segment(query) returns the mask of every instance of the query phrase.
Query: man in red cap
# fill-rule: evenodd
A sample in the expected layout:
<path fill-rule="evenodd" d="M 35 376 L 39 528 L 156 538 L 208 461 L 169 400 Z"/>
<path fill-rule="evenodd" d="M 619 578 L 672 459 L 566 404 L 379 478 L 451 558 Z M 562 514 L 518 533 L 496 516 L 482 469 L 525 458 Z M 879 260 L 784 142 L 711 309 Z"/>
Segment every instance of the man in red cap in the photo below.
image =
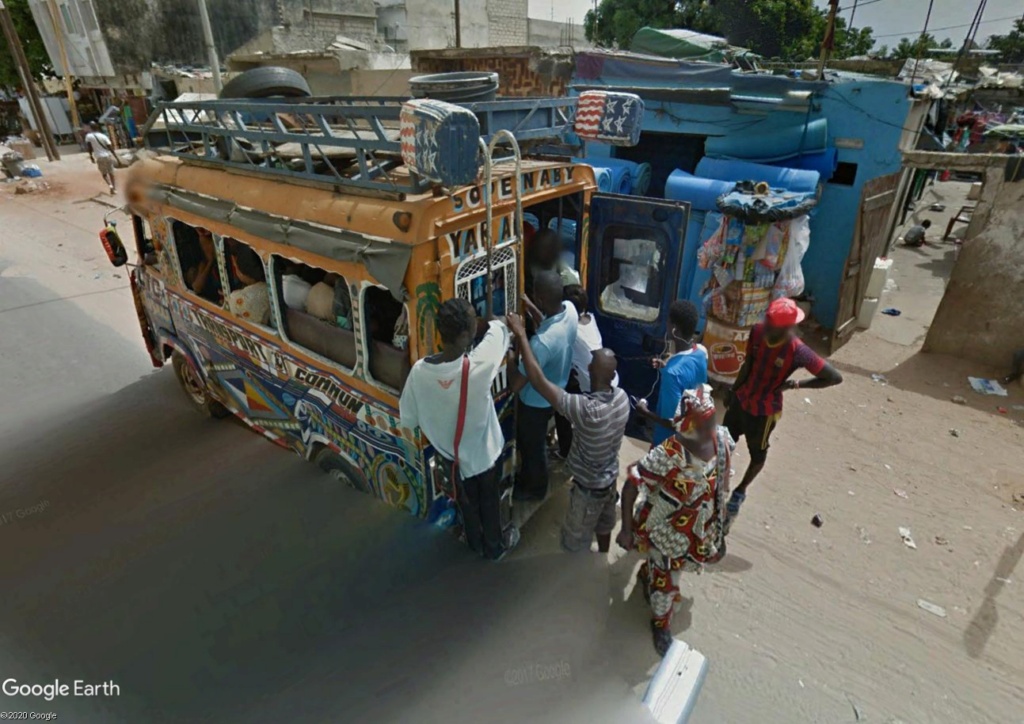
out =
<path fill-rule="evenodd" d="M 827 388 L 842 383 L 842 375 L 796 336 L 796 327 L 806 316 L 792 299 L 782 298 L 771 303 L 765 321 L 754 326 L 750 334 L 745 361 L 732 388 L 732 398 L 723 422 L 735 441 L 745 435 L 751 460 L 742 481 L 734 490 L 727 506 L 730 525 L 746 498 L 746 490 L 765 465 L 771 434 L 782 414 L 784 391 Z M 791 375 L 801 367 L 814 375 L 814 379 L 790 380 Z"/>

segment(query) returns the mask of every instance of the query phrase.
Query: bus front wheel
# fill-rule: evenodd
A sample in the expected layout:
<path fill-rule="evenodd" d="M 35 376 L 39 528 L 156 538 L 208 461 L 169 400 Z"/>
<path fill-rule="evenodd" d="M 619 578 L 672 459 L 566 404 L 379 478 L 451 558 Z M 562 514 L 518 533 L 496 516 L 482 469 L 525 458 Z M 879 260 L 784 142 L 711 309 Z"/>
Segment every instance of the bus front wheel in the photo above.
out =
<path fill-rule="evenodd" d="M 198 372 L 190 362 L 179 352 L 175 351 L 172 355 L 172 367 L 187 397 L 195 409 L 205 416 L 212 418 L 223 418 L 230 415 L 230 411 L 210 396 L 203 381 Z"/>

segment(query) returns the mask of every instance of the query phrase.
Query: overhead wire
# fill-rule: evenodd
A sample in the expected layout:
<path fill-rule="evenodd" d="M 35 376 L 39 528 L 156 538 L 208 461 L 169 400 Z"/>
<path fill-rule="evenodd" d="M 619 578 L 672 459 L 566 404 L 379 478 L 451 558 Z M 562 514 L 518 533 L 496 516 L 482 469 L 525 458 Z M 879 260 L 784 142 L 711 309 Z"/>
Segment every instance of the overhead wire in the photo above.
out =
<path fill-rule="evenodd" d="M 919 31 L 913 30 L 890 33 L 877 35 L 873 35 L 874 38 L 903 37 L 911 37 Z M 932 32 L 943 30 L 947 30 L 970 27 L 976 24 L 972 22 L 962 24 L 932 28 L 931 29 Z M 978 25 L 1018 19 L 1016 15 L 981 21 Z"/>

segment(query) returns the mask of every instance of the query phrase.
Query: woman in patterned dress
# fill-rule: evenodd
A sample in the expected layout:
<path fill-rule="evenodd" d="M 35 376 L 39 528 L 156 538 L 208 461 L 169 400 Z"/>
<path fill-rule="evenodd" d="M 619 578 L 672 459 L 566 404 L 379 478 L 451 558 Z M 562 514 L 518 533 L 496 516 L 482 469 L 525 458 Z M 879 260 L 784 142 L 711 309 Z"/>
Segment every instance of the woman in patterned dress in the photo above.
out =
<path fill-rule="evenodd" d="M 700 572 L 705 564 L 715 563 L 725 556 L 725 526 L 732 450 L 735 445 L 727 430 L 715 423 L 715 406 L 709 385 L 684 391 L 673 424 L 677 434 L 654 448 L 630 469 L 622 496 L 622 529 L 616 541 L 626 550 L 634 548 L 648 555 L 637 576 L 652 611 L 652 632 L 655 649 L 663 656 L 672 643 L 671 620 L 682 601 L 678 582 L 683 571 Z M 645 500 L 634 523 L 634 506 L 641 488 L 645 491 Z"/>

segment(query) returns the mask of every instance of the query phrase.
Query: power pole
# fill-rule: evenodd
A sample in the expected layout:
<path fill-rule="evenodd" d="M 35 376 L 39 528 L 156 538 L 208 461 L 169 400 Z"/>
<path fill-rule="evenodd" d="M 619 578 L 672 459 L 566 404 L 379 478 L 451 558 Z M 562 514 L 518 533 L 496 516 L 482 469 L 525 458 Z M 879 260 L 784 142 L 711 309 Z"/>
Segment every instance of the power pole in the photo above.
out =
<path fill-rule="evenodd" d="M 198 0 L 199 9 L 204 41 L 206 48 L 209 62 L 211 67 L 215 91 L 219 94 L 222 89 L 222 81 L 220 71 L 220 65 L 213 37 L 212 30 L 206 0 Z"/>
<path fill-rule="evenodd" d="M 455 48 L 462 48 L 461 31 L 461 15 L 460 0 L 454 0 L 454 14 L 455 36 Z"/>
<path fill-rule="evenodd" d="M 73 89 L 73 81 L 64 40 L 63 28 L 55 0 L 47 0 L 57 44 L 59 49 L 60 59 L 63 70 L 63 77 L 71 115 L 72 127 L 77 130 L 81 124 Z"/>
<path fill-rule="evenodd" d="M 948 80 L 948 84 L 952 84 L 953 78 L 958 71 L 962 62 L 965 57 L 981 23 L 981 20 L 987 5 L 987 0 L 980 0 L 975 15 L 969 28 L 963 44 L 954 62 L 953 67 Z"/>
<path fill-rule="evenodd" d="M 927 33 L 934 4 L 934 0 L 929 0 L 929 2 L 924 25 L 919 43 L 918 51 L 910 80 L 910 85 L 912 90 L 915 80 L 919 62 L 924 49 L 921 41 Z"/>
<path fill-rule="evenodd" d="M 827 60 L 834 46 L 835 24 L 837 14 L 839 7 L 839 0 L 830 0 L 830 5 L 826 32 L 822 44 L 821 54 L 817 77 L 821 81 L 824 77 L 824 71 Z"/>
<path fill-rule="evenodd" d="M 29 65 L 9 12 L 2 0 L 0 0 L 0 23 L 12 56 L 18 68 L 27 97 L 40 135 L 41 143 L 50 161 L 60 160 L 59 151 L 50 131 L 49 125 L 36 89 Z"/>

